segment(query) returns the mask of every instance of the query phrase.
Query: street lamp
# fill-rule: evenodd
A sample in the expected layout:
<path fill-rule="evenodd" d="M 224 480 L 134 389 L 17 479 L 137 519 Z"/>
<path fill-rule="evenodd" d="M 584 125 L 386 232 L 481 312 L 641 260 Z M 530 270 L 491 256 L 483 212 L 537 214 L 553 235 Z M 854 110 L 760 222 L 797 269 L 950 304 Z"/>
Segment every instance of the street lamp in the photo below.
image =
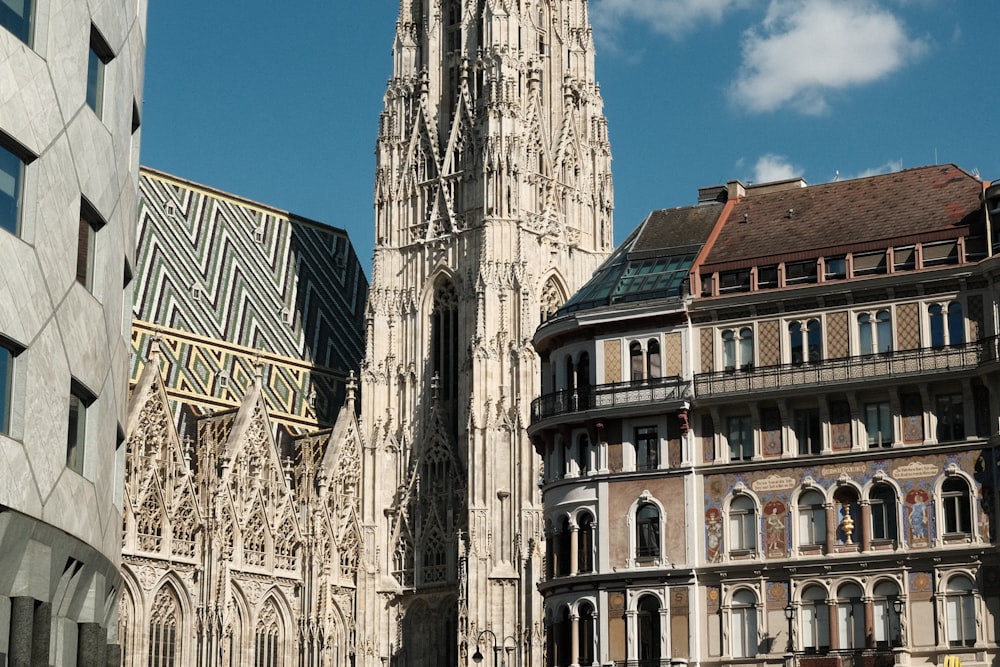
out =
<path fill-rule="evenodd" d="M 788 637 L 786 647 L 786 653 L 791 655 L 794 651 L 793 638 L 793 628 L 792 623 L 795 613 L 795 609 L 792 603 L 790 601 L 784 608 L 785 617 L 788 623 Z"/>
<path fill-rule="evenodd" d="M 479 664 L 483 661 L 484 657 L 480 650 L 480 644 L 485 634 L 489 634 L 492 639 L 494 654 L 494 667 L 498 667 L 498 658 L 499 654 L 502 649 L 498 642 L 497 637 L 494 632 L 488 629 L 484 629 L 478 634 L 476 645 L 476 650 L 472 657 L 473 661 L 477 664 Z"/>

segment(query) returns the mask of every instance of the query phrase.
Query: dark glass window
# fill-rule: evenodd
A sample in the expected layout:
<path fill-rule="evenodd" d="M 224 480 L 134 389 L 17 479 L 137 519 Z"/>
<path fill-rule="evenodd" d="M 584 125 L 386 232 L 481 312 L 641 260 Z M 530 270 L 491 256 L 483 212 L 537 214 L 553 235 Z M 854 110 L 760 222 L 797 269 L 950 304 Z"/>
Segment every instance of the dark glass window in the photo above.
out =
<path fill-rule="evenodd" d="M 753 428 L 750 416 L 736 416 L 728 419 L 729 433 L 730 460 L 734 461 L 747 460 L 751 460 L 754 455 Z"/>
<path fill-rule="evenodd" d="M 942 487 L 942 499 L 944 519 L 944 533 L 949 534 L 971 534 L 971 509 L 969 488 L 966 482 L 961 478 L 953 477 L 945 481 Z"/>
<path fill-rule="evenodd" d="M 936 434 L 938 442 L 944 442 L 965 439 L 963 398 L 961 394 L 950 394 L 936 396 L 936 407 L 937 427 Z"/>
<path fill-rule="evenodd" d="M 11 32 L 23 42 L 30 45 L 31 39 L 33 15 L 33 0 L 0 0 L 0 25 Z"/>
<path fill-rule="evenodd" d="M 891 487 L 885 484 L 880 484 L 874 487 L 870 495 L 871 518 L 872 524 L 872 538 L 876 540 L 897 540 L 897 511 L 895 491 Z"/>
<path fill-rule="evenodd" d="M 636 512 L 636 541 L 638 558 L 658 558 L 660 554 L 660 516 L 658 508 L 650 502 L 640 504 Z"/>
<path fill-rule="evenodd" d="M 0 145 L 0 228 L 4 229 L 13 234 L 18 234 L 20 227 L 20 216 L 21 194 L 23 186 L 24 162 L 21 158 Z M 4 6 L 5 0 L 0 0 L 0 9 Z"/>
<path fill-rule="evenodd" d="M 814 283 L 817 281 L 817 263 L 814 259 L 808 261 L 787 263 L 785 267 L 785 283 L 788 285 Z"/>
<path fill-rule="evenodd" d="M 794 427 L 796 439 L 798 443 L 798 454 L 803 455 L 819 455 L 822 450 L 821 427 L 819 409 L 802 409 L 794 411 Z"/>
<path fill-rule="evenodd" d="M 636 428 L 635 432 L 636 452 L 636 466 L 638 470 L 651 470 L 656 469 L 659 465 L 659 440 L 656 426 L 650 426 Z"/>

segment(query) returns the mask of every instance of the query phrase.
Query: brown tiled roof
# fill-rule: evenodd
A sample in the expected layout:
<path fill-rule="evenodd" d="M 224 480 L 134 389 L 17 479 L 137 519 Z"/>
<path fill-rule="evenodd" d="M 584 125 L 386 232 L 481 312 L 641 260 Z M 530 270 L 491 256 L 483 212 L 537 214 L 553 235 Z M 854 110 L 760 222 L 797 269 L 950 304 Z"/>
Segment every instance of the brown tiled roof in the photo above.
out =
<path fill-rule="evenodd" d="M 912 169 L 889 174 L 773 192 L 754 193 L 752 189 L 733 208 L 703 264 L 703 270 L 716 270 L 857 251 L 964 236 L 969 234 L 969 226 L 982 222 L 980 197 L 982 182 L 956 166 L 950 164 Z"/>

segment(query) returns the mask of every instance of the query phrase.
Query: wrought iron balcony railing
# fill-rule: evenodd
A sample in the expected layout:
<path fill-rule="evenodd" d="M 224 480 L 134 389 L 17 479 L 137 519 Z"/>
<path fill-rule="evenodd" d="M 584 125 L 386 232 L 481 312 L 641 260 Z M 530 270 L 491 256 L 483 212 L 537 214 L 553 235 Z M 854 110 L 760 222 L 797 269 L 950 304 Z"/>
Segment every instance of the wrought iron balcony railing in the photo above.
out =
<path fill-rule="evenodd" d="M 997 361 L 996 337 L 959 346 L 924 348 L 826 360 L 698 374 L 694 376 L 695 395 L 699 398 L 713 397 L 752 392 L 775 391 L 834 383 L 858 382 L 877 379 L 914 376 L 960 370 L 972 370 L 985 361 Z"/>
<path fill-rule="evenodd" d="M 547 394 L 535 399 L 531 406 L 531 421 L 535 423 L 557 415 L 581 412 L 589 410 L 656 404 L 672 401 L 680 402 L 691 398 L 691 383 L 679 377 L 668 377 L 640 381 L 597 385 Z"/>

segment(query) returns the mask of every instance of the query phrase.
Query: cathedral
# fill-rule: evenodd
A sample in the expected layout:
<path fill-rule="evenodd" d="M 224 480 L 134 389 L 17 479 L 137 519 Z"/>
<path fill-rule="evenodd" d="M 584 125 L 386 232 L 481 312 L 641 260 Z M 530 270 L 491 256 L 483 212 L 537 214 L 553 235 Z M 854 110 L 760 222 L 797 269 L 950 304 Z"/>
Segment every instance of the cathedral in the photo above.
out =
<path fill-rule="evenodd" d="M 123 577 L 119 634 L 125 665 L 406 666 L 459 665 L 491 651 L 511 664 L 541 665 L 546 633 L 538 585 L 545 570 L 539 460 L 526 434 L 531 398 L 538 394 L 539 361 L 530 341 L 534 331 L 586 280 L 612 249 L 611 159 L 585 2 L 479 2 L 402 2 L 393 51 L 393 65 L 376 143 L 374 267 L 369 291 L 345 233 L 147 168 L 140 179 L 139 264 L 132 337 L 132 385 L 125 458 Z"/>

